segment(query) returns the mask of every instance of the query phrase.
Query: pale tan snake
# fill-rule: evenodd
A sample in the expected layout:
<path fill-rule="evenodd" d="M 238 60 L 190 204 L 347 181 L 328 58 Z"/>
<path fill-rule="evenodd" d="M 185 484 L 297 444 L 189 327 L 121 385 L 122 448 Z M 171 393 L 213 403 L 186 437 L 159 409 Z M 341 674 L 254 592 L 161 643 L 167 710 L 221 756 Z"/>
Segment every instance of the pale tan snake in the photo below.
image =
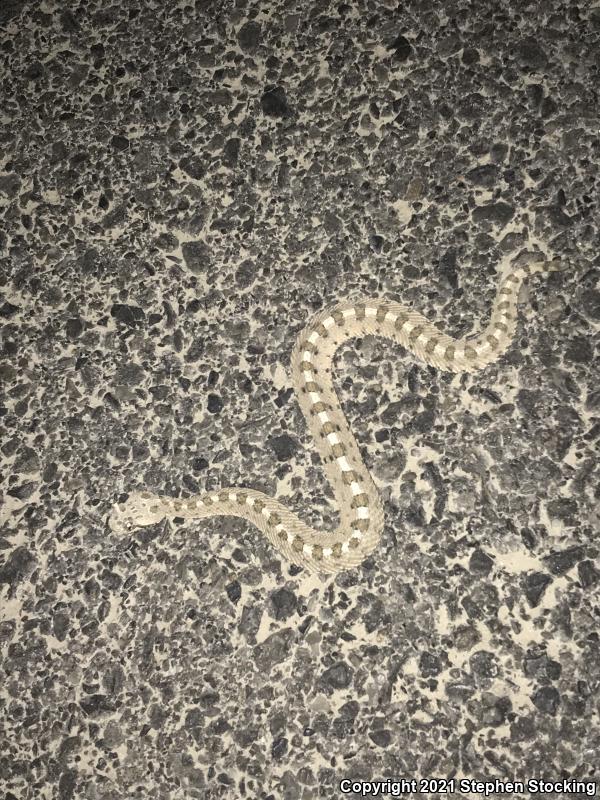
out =
<path fill-rule="evenodd" d="M 513 269 L 500 282 L 488 327 L 480 334 L 472 338 L 454 339 L 442 332 L 417 312 L 399 303 L 363 298 L 339 304 L 322 311 L 311 320 L 298 337 L 291 356 L 291 375 L 300 406 L 320 454 L 340 512 L 340 524 L 334 532 L 321 533 L 305 524 L 295 513 L 276 500 L 260 492 L 244 488 L 227 489 L 179 499 L 136 491 L 123 503 L 114 506 L 109 522 L 112 531 L 122 533 L 169 518 L 197 519 L 223 515 L 242 517 L 257 526 L 287 559 L 313 572 L 333 573 L 356 566 L 377 546 L 383 531 L 384 515 L 379 493 L 363 462 L 355 439 L 347 423 L 334 388 L 331 371 L 334 352 L 345 340 L 372 334 L 388 338 L 401 345 L 427 364 L 449 372 L 473 372 L 498 359 L 510 344 L 515 330 L 518 295 L 521 284 L 530 274 L 565 269 L 564 262 L 533 262 Z"/>

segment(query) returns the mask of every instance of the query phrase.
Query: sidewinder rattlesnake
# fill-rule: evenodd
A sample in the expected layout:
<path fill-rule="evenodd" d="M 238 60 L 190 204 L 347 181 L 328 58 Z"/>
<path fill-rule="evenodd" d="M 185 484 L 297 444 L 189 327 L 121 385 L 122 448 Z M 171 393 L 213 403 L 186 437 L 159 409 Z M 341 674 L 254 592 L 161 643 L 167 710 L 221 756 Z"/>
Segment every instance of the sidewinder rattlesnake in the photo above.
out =
<path fill-rule="evenodd" d="M 473 372 L 498 359 L 508 347 L 515 331 L 518 295 L 522 282 L 534 273 L 564 270 L 565 263 L 537 261 L 511 269 L 500 281 L 488 326 L 477 336 L 453 340 L 417 312 L 399 303 L 363 298 L 341 303 L 314 316 L 297 338 L 291 357 L 291 377 L 302 410 L 322 460 L 340 512 L 340 524 L 335 531 L 322 533 L 305 524 L 295 513 L 275 499 L 257 491 L 242 488 L 228 489 L 177 499 L 144 491 L 132 493 L 126 501 L 115 505 L 109 519 L 110 529 L 124 535 L 135 528 L 154 524 L 165 518 L 201 519 L 221 515 L 237 516 L 250 521 L 263 532 L 285 558 L 313 572 L 334 573 L 359 565 L 378 545 L 384 526 L 383 506 L 379 493 L 362 459 L 355 439 L 347 423 L 334 388 L 331 371 L 333 356 L 340 344 L 351 338 L 372 334 L 388 338 L 401 345 L 427 364 L 449 372 Z"/>

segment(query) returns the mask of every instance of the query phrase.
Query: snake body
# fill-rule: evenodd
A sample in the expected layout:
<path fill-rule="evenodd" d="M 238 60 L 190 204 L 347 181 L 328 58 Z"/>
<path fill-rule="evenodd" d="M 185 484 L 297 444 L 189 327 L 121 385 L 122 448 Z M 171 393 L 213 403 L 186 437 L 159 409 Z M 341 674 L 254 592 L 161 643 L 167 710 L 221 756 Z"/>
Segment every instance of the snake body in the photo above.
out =
<path fill-rule="evenodd" d="M 442 332 L 419 313 L 400 303 L 364 298 L 340 303 L 315 315 L 298 336 L 291 357 L 291 375 L 299 403 L 321 457 L 340 512 L 340 524 L 335 531 L 322 533 L 305 524 L 295 513 L 275 499 L 257 491 L 243 488 L 230 488 L 180 499 L 157 495 L 144 491 L 132 493 L 126 501 L 115 505 L 109 520 L 111 530 L 124 534 L 138 527 L 154 524 L 165 518 L 199 519 L 222 515 L 241 517 L 260 529 L 285 558 L 313 572 L 334 573 L 359 565 L 378 545 L 384 526 L 383 506 L 379 493 L 362 459 L 355 439 L 347 423 L 333 384 L 331 367 L 335 351 L 345 340 L 370 334 L 385 337 L 401 345 L 425 363 L 448 372 L 473 372 L 498 359 L 510 345 L 516 327 L 518 294 L 522 283 L 533 273 L 564 270 L 563 262 L 533 262 L 512 269 L 500 280 L 488 327 L 478 336 L 454 339 Z"/>

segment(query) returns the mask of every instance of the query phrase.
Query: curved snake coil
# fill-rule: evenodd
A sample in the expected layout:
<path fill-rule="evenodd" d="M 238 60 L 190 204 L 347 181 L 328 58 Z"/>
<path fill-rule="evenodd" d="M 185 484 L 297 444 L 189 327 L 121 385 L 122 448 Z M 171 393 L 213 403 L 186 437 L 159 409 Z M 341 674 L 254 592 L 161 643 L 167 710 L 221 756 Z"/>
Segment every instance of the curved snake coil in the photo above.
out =
<path fill-rule="evenodd" d="M 566 267 L 561 261 L 531 263 L 512 269 L 500 282 L 488 326 L 480 335 L 471 338 L 453 339 L 425 319 L 422 315 L 399 303 L 363 298 L 339 304 L 317 314 L 299 335 L 291 355 L 291 375 L 300 406 L 320 454 L 340 512 L 340 526 L 332 532 L 321 533 L 305 524 L 296 514 L 275 499 L 250 489 L 234 488 L 178 499 L 142 492 L 132 493 L 125 502 L 114 506 L 109 522 L 112 531 L 122 533 L 169 518 L 199 519 L 221 515 L 236 516 L 250 521 L 263 532 L 284 557 L 312 572 L 333 573 L 356 566 L 378 545 L 384 526 L 383 506 L 378 491 L 362 460 L 356 441 L 346 421 L 333 385 L 331 368 L 334 352 L 346 340 L 371 334 L 386 337 L 401 345 L 427 364 L 449 372 L 473 372 L 498 359 L 510 344 L 515 329 L 518 294 L 522 282 L 533 273 L 559 271 Z"/>

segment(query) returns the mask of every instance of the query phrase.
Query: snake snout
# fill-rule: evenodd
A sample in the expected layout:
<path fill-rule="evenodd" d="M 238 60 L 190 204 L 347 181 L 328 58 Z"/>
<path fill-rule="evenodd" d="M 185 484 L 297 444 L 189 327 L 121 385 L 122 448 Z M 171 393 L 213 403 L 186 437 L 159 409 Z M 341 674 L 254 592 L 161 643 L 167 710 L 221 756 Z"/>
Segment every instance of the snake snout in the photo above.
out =
<path fill-rule="evenodd" d="M 109 520 L 109 525 L 114 532 L 125 533 L 137 528 L 158 523 L 164 518 L 165 512 L 159 498 L 148 492 L 133 492 L 125 502 L 115 504 Z"/>
<path fill-rule="evenodd" d="M 109 517 L 108 522 L 109 527 L 114 533 L 124 534 L 130 531 L 133 526 L 132 520 L 127 507 L 124 503 L 118 503 L 114 505 Z"/>

